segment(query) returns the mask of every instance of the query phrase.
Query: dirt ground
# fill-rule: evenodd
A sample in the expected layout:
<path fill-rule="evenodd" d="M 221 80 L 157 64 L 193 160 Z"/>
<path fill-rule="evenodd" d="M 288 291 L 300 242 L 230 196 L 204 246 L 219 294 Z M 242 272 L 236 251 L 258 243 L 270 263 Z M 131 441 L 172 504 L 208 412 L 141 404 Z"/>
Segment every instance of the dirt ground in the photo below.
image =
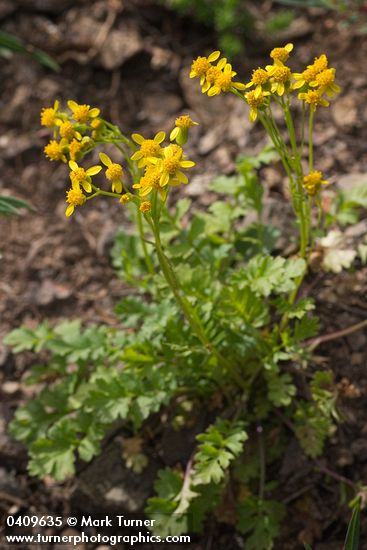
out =
<path fill-rule="evenodd" d="M 120 125 L 127 134 L 136 131 L 146 135 L 170 129 L 177 115 L 188 112 L 201 124 L 194 130 L 187 154 L 197 162 L 192 180 L 185 193 L 204 209 L 213 199 L 206 187 L 211 178 L 220 173 L 232 173 L 237 154 L 257 152 L 267 142 L 261 127 L 248 123 L 248 113 L 233 97 L 206 98 L 187 74 L 192 58 L 216 49 L 214 33 L 147 0 L 114 1 L 24 0 L 0 0 L 0 28 L 53 55 L 63 68 L 58 74 L 21 55 L 0 60 L 0 190 L 30 201 L 37 210 L 10 218 L 0 218 L 0 339 L 10 330 L 24 324 L 32 326 L 47 318 L 53 324 L 65 318 L 80 318 L 85 322 L 116 324 L 112 308 L 127 289 L 114 273 L 109 252 L 117 229 L 128 225 L 121 206 L 103 198 L 91 208 L 80 209 L 70 220 L 64 217 L 67 168 L 47 161 L 41 153 L 49 134 L 38 125 L 40 108 L 70 99 L 100 107 L 104 117 Z M 341 483 L 343 476 L 353 481 L 367 479 L 367 332 L 360 332 L 319 347 L 314 360 L 332 367 L 337 381 L 346 388 L 352 383 L 357 390 L 352 396 L 346 389 L 340 403 L 344 421 L 329 443 L 325 456 L 317 465 L 305 461 L 292 439 L 279 475 L 287 490 L 283 500 L 294 503 L 276 550 L 294 550 L 302 548 L 299 540 L 305 536 L 317 550 L 341 550 L 349 512 L 341 501 Z M 367 76 L 366 71 L 367 39 L 356 27 L 345 27 L 337 16 L 315 11 L 299 13 L 298 23 L 278 39 L 295 41 L 294 67 L 305 65 L 322 52 L 327 53 L 343 90 L 330 109 L 323 110 L 316 122 L 316 164 L 335 185 L 348 185 L 367 176 Z M 6 435 L 6 424 L 26 395 L 21 378 L 35 359 L 29 354 L 14 356 L 0 343 L 0 507 L 5 514 L 15 510 L 68 513 L 72 508 L 73 482 L 62 484 L 36 481 L 26 474 L 26 452 Z M 367 268 L 330 277 L 320 275 L 306 282 L 316 301 L 324 332 L 334 332 L 366 318 Z M 279 40 L 258 36 L 249 40 L 235 64 L 240 77 L 247 78 L 252 68 L 264 63 L 269 49 Z M 264 168 L 262 178 L 267 190 L 269 220 L 276 222 L 283 215 L 285 191 L 279 166 Z M 226 526 L 213 526 L 191 549 L 242 549 L 240 539 Z M 364 540 L 360 550 L 367 549 L 367 523 L 362 521 Z"/>

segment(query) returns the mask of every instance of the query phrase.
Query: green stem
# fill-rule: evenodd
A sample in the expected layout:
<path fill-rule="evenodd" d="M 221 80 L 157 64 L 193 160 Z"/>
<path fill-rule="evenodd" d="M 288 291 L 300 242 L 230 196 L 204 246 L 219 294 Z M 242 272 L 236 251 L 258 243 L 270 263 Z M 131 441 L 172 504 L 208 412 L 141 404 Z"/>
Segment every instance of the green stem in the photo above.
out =
<path fill-rule="evenodd" d="M 266 471 L 265 449 L 264 446 L 263 428 L 260 423 L 257 427 L 258 438 L 259 460 L 260 469 L 259 494 L 259 499 L 263 501 L 265 489 Z"/>
<path fill-rule="evenodd" d="M 310 110 L 309 121 L 309 171 L 312 172 L 313 168 L 313 123 L 314 113 L 311 108 Z"/>
<path fill-rule="evenodd" d="M 148 252 L 148 251 L 145 239 L 142 215 L 139 209 L 137 209 L 137 220 L 139 235 L 141 243 L 143 250 L 146 266 L 149 273 L 149 274 L 154 275 L 155 271 L 153 263 Z"/>
<path fill-rule="evenodd" d="M 156 249 L 159 262 L 161 268 L 164 276 L 178 304 L 194 333 L 202 344 L 217 360 L 219 365 L 222 363 L 233 376 L 239 386 L 244 389 L 247 389 L 241 376 L 231 363 L 221 354 L 207 337 L 201 321 L 188 300 L 183 296 L 175 273 L 163 250 L 158 227 L 154 220 L 151 220 L 151 225 L 155 240 Z"/>

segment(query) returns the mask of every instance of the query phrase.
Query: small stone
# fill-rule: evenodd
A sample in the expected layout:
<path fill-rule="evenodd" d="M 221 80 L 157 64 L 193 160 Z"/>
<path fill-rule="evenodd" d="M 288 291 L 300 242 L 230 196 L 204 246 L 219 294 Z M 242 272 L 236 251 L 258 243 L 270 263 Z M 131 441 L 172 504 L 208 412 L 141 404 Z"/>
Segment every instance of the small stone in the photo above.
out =
<path fill-rule="evenodd" d="M 345 129 L 351 128 L 357 125 L 359 120 L 358 116 L 358 112 L 356 107 L 356 103 L 353 97 L 349 95 L 338 98 L 333 105 L 331 110 L 334 121 L 338 127 Z"/>
<path fill-rule="evenodd" d="M 2 391 L 7 394 L 10 395 L 12 395 L 19 391 L 20 387 L 20 385 L 18 382 L 14 381 L 4 381 L 2 385 Z"/>
<path fill-rule="evenodd" d="M 134 29 L 126 29 L 122 30 L 115 30 L 110 32 L 101 49 L 100 58 L 102 66 L 107 70 L 114 70 L 123 65 L 125 62 L 143 49 L 143 43 L 139 34 Z"/>

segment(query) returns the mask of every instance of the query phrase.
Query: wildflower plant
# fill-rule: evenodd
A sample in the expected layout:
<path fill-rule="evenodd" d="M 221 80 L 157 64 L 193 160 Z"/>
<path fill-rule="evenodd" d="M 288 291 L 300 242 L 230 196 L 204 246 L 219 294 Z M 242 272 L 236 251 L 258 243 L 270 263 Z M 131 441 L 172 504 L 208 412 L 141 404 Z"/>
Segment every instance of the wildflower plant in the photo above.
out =
<path fill-rule="evenodd" d="M 171 188 L 188 184 L 194 162 L 186 157 L 184 146 L 195 123 L 186 113 L 177 119 L 168 137 L 162 130 L 152 137 L 133 134 L 131 138 L 104 118 L 97 108 L 69 101 L 67 111 L 57 102 L 41 112 L 41 124 L 51 129 L 52 137 L 44 152 L 51 161 L 64 163 L 69 170 L 70 185 L 66 192 L 66 216 L 82 210 L 101 195 L 117 200 L 133 219 L 137 231 L 118 235 L 113 252 L 114 265 L 133 291 L 115 307 L 122 325 L 121 330 L 93 326 L 83 329 L 78 321 L 66 321 L 53 329 L 45 322 L 34 330 L 20 327 L 5 339 L 17 352 L 46 350 L 50 357 L 48 364 L 35 367 L 28 382 L 45 384 L 38 397 L 18 410 L 10 428 L 15 437 L 29 446 L 31 474 L 62 479 L 74 473 L 76 455 L 88 462 L 98 453 L 106 431 L 123 425 L 132 431 L 139 431 L 152 413 L 169 414 L 175 430 L 202 414 L 208 427 L 198 436 L 189 461 L 180 469 L 162 469 L 146 511 L 162 515 L 161 532 L 199 531 L 208 516 L 231 494 L 231 521 L 245 537 L 245 549 L 271 550 L 286 508 L 277 501 L 277 480 L 267 478 L 270 466 L 280 461 L 291 428 L 307 456 L 313 458 L 320 454 L 338 418 L 337 400 L 331 372 L 310 370 L 307 388 L 303 376 L 311 355 L 304 343 L 319 330 L 311 298 L 297 298 L 312 248 L 312 205 L 319 210 L 318 223 L 321 218 L 321 193 L 327 181 L 314 164 L 313 145 L 314 119 L 319 109 L 326 107 L 339 90 L 326 55 L 322 55 L 300 73 L 294 73 L 287 64 L 294 45 L 272 49 L 269 65 L 255 69 L 247 82 L 240 82 L 230 63 L 217 52 L 193 60 L 189 77 L 198 79 L 203 92 L 210 97 L 230 92 L 247 106 L 251 122 L 260 121 L 273 143 L 256 157 L 239 157 L 237 175 L 217 178 L 210 188 L 219 195 L 206 212 L 194 209 L 187 198 L 177 199 Z M 279 157 L 288 178 L 291 200 L 299 230 L 299 253 L 290 258 L 272 255 L 279 231 L 262 223 L 262 190 L 256 169 Z M 275 105 L 283 112 L 285 134 L 281 130 L 273 112 Z M 296 128 L 291 102 L 300 104 L 300 128 Z M 92 165 L 87 156 L 98 149 L 100 163 Z M 115 146 L 115 153 L 102 151 L 105 144 Z M 139 439 L 139 466 L 145 467 Z M 244 223 L 250 213 L 253 221 Z"/>

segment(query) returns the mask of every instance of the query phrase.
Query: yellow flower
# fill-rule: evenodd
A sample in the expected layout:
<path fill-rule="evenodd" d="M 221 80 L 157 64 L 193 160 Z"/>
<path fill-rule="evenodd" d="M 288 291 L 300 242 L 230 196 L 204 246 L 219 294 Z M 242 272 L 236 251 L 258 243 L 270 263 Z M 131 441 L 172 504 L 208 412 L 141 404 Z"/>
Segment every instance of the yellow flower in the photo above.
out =
<path fill-rule="evenodd" d="M 188 160 L 183 160 L 183 149 L 177 145 L 169 145 L 163 149 L 163 159 L 152 159 L 152 163 L 156 165 L 161 175 L 160 174 L 159 186 L 164 187 L 167 185 L 178 185 L 182 183 L 188 183 L 188 178 L 181 170 L 181 168 L 190 168 L 196 164 L 192 161 Z"/>
<path fill-rule="evenodd" d="M 120 197 L 119 202 L 121 202 L 123 204 L 127 204 L 131 200 L 130 196 L 126 193 L 124 194 Z"/>
<path fill-rule="evenodd" d="M 105 171 L 106 178 L 112 182 L 112 191 L 117 193 L 121 193 L 122 189 L 123 169 L 121 165 L 117 163 L 113 163 L 111 159 L 104 153 L 100 153 L 99 156 L 101 161 L 107 168 L 106 173 Z"/>
<path fill-rule="evenodd" d="M 293 49 L 293 45 L 292 43 L 288 43 L 283 47 L 279 47 L 275 48 L 271 51 L 270 56 L 274 61 L 277 65 L 279 62 L 282 64 L 286 62 L 288 58 L 290 53 Z"/>
<path fill-rule="evenodd" d="M 216 80 L 222 73 L 220 67 L 219 69 L 219 64 L 216 66 L 211 66 L 208 70 L 205 76 L 205 78 L 202 84 L 202 93 L 206 93 L 214 84 Z M 218 63 L 221 63 L 222 59 L 221 61 Z"/>
<path fill-rule="evenodd" d="M 80 188 L 76 185 L 75 187 L 73 184 L 73 187 L 67 191 L 67 197 L 66 202 L 70 203 L 65 212 L 65 215 L 68 217 L 72 215 L 76 206 L 78 206 L 82 205 L 86 201 L 86 197 L 82 192 Z"/>
<path fill-rule="evenodd" d="M 75 137 L 77 133 L 80 140 L 81 139 L 81 135 L 75 131 L 74 125 L 69 121 L 65 121 L 60 123 L 59 130 L 60 136 L 68 141 L 72 141 L 74 137 Z"/>
<path fill-rule="evenodd" d="M 307 192 L 309 196 L 314 196 L 320 188 L 320 185 L 327 185 L 329 184 L 328 180 L 323 179 L 322 172 L 318 171 L 311 171 L 308 175 L 304 176 L 303 181 L 303 186 Z"/>
<path fill-rule="evenodd" d="M 295 89 L 300 89 L 303 85 L 308 84 L 315 80 L 317 74 L 327 69 L 328 65 L 328 60 L 326 55 L 322 54 L 319 58 L 315 58 L 313 65 L 308 65 L 306 69 L 301 73 L 293 73 L 293 77 L 294 77 L 296 81 L 291 88 Z"/>
<path fill-rule="evenodd" d="M 260 109 L 266 105 L 266 97 L 270 95 L 270 92 L 265 92 L 261 90 L 259 94 L 256 90 L 252 90 L 244 94 L 247 102 L 250 107 L 250 113 L 249 117 L 250 121 L 254 122 L 258 115 L 258 109 Z"/>
<path fill-rule="evenodd" d="M 281 64 L 277 64 L 273 65 L 267 65 L 266 69 L 268 73 L 271 78 L 271 92 L 276 93 L 280 96 L 282 96 L 286 89 L 289 84 L 292 74 L 290 68 Z"/>
<path fill-rule="evenodd" d="M 330 68 L 324 70 L 316 75 L 315 79 L 310 84 L 311 87 L 317 87 L 319 93 L 321 94 L 326 93 L 330 98 L 336 93 L 340 92 L 340 87 L 334 83 L 335 77 L 335 68 Z"/>
<path fill-rule="evenodd" d="M 69 100 L 67 103 L 69 108 L 72 112 L 73 119 L 82 124 L 86 123 L 90 120 L 95 118 L 99 116 L 100 110 L 97 108 L 90 108 L 90 106 L 85 104 L 79 104 L 72 100 Z"/>
<path fill-rule="evenodd" d="M 208 91 L 208 96 L 214 96 L 219 94 L 222 92 L 229 92 L 233 88 L 240 90 L 245 89 L 245 85 L 241 83 L 237 82 L 233 82 L 232 80 L 237 73 L 232 70 L 232 65 L 226 62 L 217 77 L 215 78 L 213 86 L 210 87 Z"/>
<path fill-rule="evenodd" d="M 143 167 L 150 163 L 151 158 L 158 158 L 162 156 L 162 149 L 160 145 L 164 140 L 166 136 L 164 131 L 160 131 L 162 132 L 157 133 L 154 139 L 146 139 L 139 134 L 133 134 L 132 138 L 139 146 L 140 144 L 140 149 L 134 153 L 131 157 L 132 160 L 138 160 L 138 167 Z"/>
<path fill-rule="evenodd" d="M 67 161 L 62 144 L 54 140 L 51 140 L 44 148 L 44 152 L 46 156 L 47 157 L 52 161 L 61 161 L 65 162 Z"/>
<path fill-rule="evenodd" d="M 143 201 L 140 205 L 139 210 L 143 213 L 147 213 L 151 211 L 151 202 L 149 201 Z"/>
<path fill-rule="evenodd" d="M 91 176 L 98 174 L 102 169 L 100 165 L 93 166 L 86 170 L 78 165 L 75 161 L 69 160 L 69 167 L 71 168 L 70 177 L 71 181 L 73 185 L 73 188 L 77 188 L 81 185 L 86 192 L 92 192 Z"/>
<path fill-rule="evenodd" d="M 330 103 L 321 97 L 319 91 L 313 90 L 306 91 L 308 92 L 298 94 L 299 99 L 304 101 L 310 105 L 310 107 L 311 111 L 315 112 L 318 105 L 319 105 L 327 107 Z"/>
<path fill-rule="evenodd" d="M 77 161 L 80 156 L 80 154 L 83 148 L 83 143 L 80 142 L 75 139 L 73 139 L 69 145 L 69 149 L 70 159 L 75 161 L 76 159 Z"/>
<path fill-rule="evenodd" d="M 211 66 L 211 63 L 217 60 L 220 56 L 220 51 L 214 51 L 207 57 L 198 56 L 192 63 L 191 67 L 190 78 L 200 77 L 200 85 L 203 85 L 205 80 L 206 75 Z"/>
<path fill-rule="evenodd" d="M 249 87 L 255 86 L 255 94 L 260 95 L 262 91 L 263 87 L 268 81 L 270 76 L 269 74 L 266 70 L 259 67 L 258 69 L 254 69 L 252 73 L 252 77 L 250 82 L 246 84 L 245 88 L 251 88 Z"/>
<path fill-rule="evenodd" d="M 191 119 L 189 115 L 182 115 L 175 120 L 175 127 L 170 134 L 170 140 L 173 141 L 175 140 L 179 145 L 183 145 L 187 142 L 188 134 L 188 129 L 199 124 Z"/>
<path fill-rule="evenodd" d="M 139 189 L 139 195 L 142 197 L 147 196 L 153 189 L 157 189 L 159 191 L 162 198 L 164 197 L 165 193 L 161 186 L 160 187 L 161 172 L 159 168 L 151 166 L 146 169 L 145 173 L 140 180 L 139 183 L 133 185 L 133 188 Z"/>
<path fill-rule="evenodd" d="M 59 102 L 56 100 L 53 107 L 43 108 L 40 115 L 41 123 L 42 126 L 51 127 L 55 126 L 57 122 Z"/>

